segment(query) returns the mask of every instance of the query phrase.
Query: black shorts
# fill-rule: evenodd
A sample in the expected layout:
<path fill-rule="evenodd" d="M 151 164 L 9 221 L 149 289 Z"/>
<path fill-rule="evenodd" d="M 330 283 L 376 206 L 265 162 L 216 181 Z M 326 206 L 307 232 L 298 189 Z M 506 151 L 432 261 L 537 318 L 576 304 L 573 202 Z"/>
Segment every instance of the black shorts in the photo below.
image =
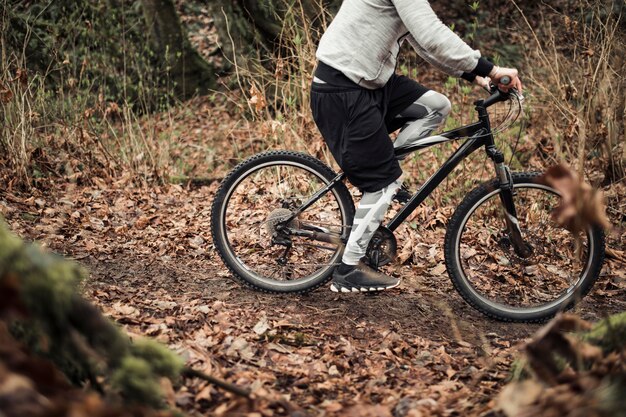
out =
<path fill-rule="evenodd" d="M 321 133 L 333 156 L 352 184 L 362 191 L 375 192 L 394 182 L 403 173 L 394 154 L 393 144 L 388 133 L 396 128 L 393 124 L 393 118 L 424 94 L 429 89 L 406 77 L 394 74 L 383 88 L 374 90 L 366 89 L 351 81 L 340 72 L 320 62 L 314 74 L 327 84 L 313 83 L 311 93 L 311 106 L 313 117 Z"/>

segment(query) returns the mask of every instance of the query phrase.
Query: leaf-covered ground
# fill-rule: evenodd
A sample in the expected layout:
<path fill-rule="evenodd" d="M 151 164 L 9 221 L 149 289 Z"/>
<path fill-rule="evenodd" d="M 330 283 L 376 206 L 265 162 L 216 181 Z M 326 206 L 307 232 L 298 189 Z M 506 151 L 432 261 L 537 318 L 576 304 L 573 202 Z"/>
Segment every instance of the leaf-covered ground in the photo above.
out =
<path fill-rule="evenodd" d="M 257 394 L 280 395 L 315 416 L 496 416 L 495 399 L 509 376 L 510 365 L 518 355 L 518 346 L 540 326 L 491 321 L 469 307 L 454 290 L 444 270 L 442 246 L 446 223 L 459 199 L 479 180 L 490 175 L 491 165 L 475 160 L 460 169 L 467 175 L 443 184 L 445 191 L 428 200 L 409 225 L 398 230 L 400 265 L 393 268 L 404 279 L 400 288 L 385 293 L 336 295 L 324 287 L 306 296 L 270 295 L 250 291 L 232 280 L 212 246 L 209 221 L 211 199 L 227 169 L 245 156 L 266 148 L 286 148 L 285 141 L 318 156 L 328 156 L 305 109 L 289 122 L 276 116 L 250 125 L 240 114 L 248 110 L 241 100 L 218 95 L 189 101 L 181 110 L 140 120 L 142 130 L 170 140 L 162 151 L 175 167 L 167 173 L 201 176 L 203 185 L 136 186 L 143 181 L 132 176 L 108 177 L 119 168 L 86 167 L 61 145 L 57 154 L 36 149 L 32 159 L 40 172 L 64 172 L 66 180 L 33 179 L 38 188 L 26 193 L 11 188 L 13 173 L 0 168 L 0 213 L 18 235 L 39 242 L 83 264 L 91 271 L 84 293 L 131 334 L 152 336 L 181 354 L 189 366 L 253 389 Z M 622 181 L 607 189 L 611 219 L 617 227 L 608 240 L 612 258 L 607 260 L 599 281 L 578 309 L 583 318 L 593 321 L 626 308 L 625 233 L 620 227 L 626 220 L 626 184 Z M 204 382 L 188 380 L 169 392 L 168 400 L 191 415 L 233 415 L 234 409 L 250 417 L 278 415 L 285 412 L 258 404 L 251 405 Z M 540 153 L 549 161 L 555 152 L 547 139 L 557 134 L 545 129 L 545 108 L 537 103 L 529 118 L 532 131 L 524 134 L 517 150 L 521 156 Z M 210 52 L 215 41 L 205 10 L 194 27 L 188 16 L 183 18 L 198 49 Z M 428 176 L 438 161 L 421 155 L 404 169 L 414 185 Z M 471 96 L 451 97 L 455 107 L 450 118 L 462 123 L 469 122 Z M 419 81 L 440 91 L 447 78 L 421 69 Z M 522 157 L 524 169 L 544 167 Z M 600 165 L 599 157 L 589 161 Z"/>
<path fill-rule="evenodd" d="M 404 280 L 399 289 L 375 295 L 352 294 L 336 295 L 325 287 L 308 295 L 268 295 L 248 290 L 232 280 L 215 252 L 210 237 L 209 221 L 210 205 L 218 182 L 198 187 L 179 185 L 140 188 L 133 186 L 130 178 L 109 181 L 93 178 L 91 186 L 55 182 L 45 191 L 35 191 L 32 195 L 0 191 L 0 210 L 15 232 L 24 237 L 38 241 L 82 263 L 92 272 L 84 292 L 131 334 L 151 335 L 181 354 L 190 366 L 250 388 L 260 394 L 283 395 L 292 403 L 316 415 L 424 416 L 429 415 L 495 415 L 494 400 L 507 377 L 520 343 L 539 327 L 535 325 L 501 323 L 489 320 L 469 307 L 455 292 L 443 268 L 442 245 L 446 219 L 453 207 L 423 208 L 416 215 L 429 221 L 409 233 L 402 230 L 399 251 L 412 252 L 404 265 L 394 267 Z M 281 414 L 275 409 L 251 406 L 200 381 L 187 382 L 170 393 L 170 401 L 186 411 L 224 416 L 235 410 L 260 413 L 249 416 Z M 593 320 L 626 309 L 626 289 L 623 264 L 617 259 L 608 260 L 600 280 L 580 307 L 582 317 Z"/>

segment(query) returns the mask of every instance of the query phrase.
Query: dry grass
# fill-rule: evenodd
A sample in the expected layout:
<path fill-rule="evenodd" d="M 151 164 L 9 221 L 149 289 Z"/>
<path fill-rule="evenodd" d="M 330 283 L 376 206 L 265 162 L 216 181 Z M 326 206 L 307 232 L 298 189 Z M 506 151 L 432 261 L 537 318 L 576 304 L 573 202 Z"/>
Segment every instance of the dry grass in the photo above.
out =
<path fill-rule="evenodd" d="M 623 25 L 624 16 L 617 10 L 612 9 L 613 2 L 605 0 L 579 0 L 570 14 L 553 10 L 541 15 L 541 21 L 532 25 L 518 6 L 519 10 L 534 40 L 533 48 L 529 48 L 529 74 L 535 90 L 546 107 L 544 112 L 553 152 L 548 158 L 549 163 L 567 162 L 576 166 L 580 174 L 601 171 L 605 184 L 621 180 L 624 176 L 625 149 L 623 143 L 626 108 L 624 94 L 626 87 L 626 76 L 624 72 L 626 48 Z"/>
<path fill-rule="evenodd" d="M 231 164 L 263 149 L 295 149 L 313 154 L 334 167 L 334 162 L 316 128 L 309 110 L 309 90 L 315 63 L 315 51 L 320 34 L 332 18 L 328 11 L 318 5 L 318 20 L 323 22 L 320 29 L 315 29 L 299 1 L 294 1 L 285 16 L 277 56 L 266 61 L 250 60 L 246 67 L 238 66 L 234 78 L 238 87 L 226 95 L 228 102 L 216 111 L 211 97 L 163 109 L 162 113 L 142 116 L 126 102 L 117 104 L 100 97 L 97 89 L 80 90 L 82 69 L 74 74 L 57 68 L 67 88 L 53 93 L 45 85 L 45 75 L 26 74 L 21 56 L 3 57 L 0 78 L 0 104 L 6 120 L 0 132 L 0 145 L 15 182 L 27 185 L 49 171 L 54 175 L 79 177 L 131 175 L 141 183 L 160 182 L 177 175 L 206 176 L 205 169 L 215 169 L 226 160 Z M 602 172 L 604 178 L 618 179 L 623 175 L 624 77 L 620 72 L 624 57 L 624 44 L 618 36 L 619 14 L 603 20 L 601 2 L 590 4 L 580 0 L 580 9 L 592 11 L 590 19 L 570 17 L 567 33 L 572 38 L 571 49 L 560 42 L 563 29 L 554 24 L 566 19 L 553 11 L 545 12 L 542 32 L 534 32 L 536 44 L 528 50 L 534 63 L 526 71 L 532 78 L 530 87 L 532 106 L 539 110 L 531 113 L 532 131 L 525 132 L 517 125 L 499 135 L 500 147 L 510 156 L 518 134 L 522 136 L 512 165 L 519 170 L 537 169 L 555 162 L 567 161 Z M 410 57 L 399 69 L 447 95 L 455 106 L 446 127 L 451 128 L 474 120 L 472 100 L 482 96 L 480 91 L 433 73 Z M 478 181 L 491 176 L 492 169 L 482 153 L 460 167 L 443 187 L 439 201 L 453 194 L 462 195 Z M 426 152 L 406 161 L 403 167 L 413 186 L 423 181 L 446 159 L 455 146 L 449 145 Z M 544 147 L 537 153 L 537 143 Z"/>
<path fill-rule="evenodd" d="M 6 164 L 12 173 L 11 184 L 29 187 L 36 180 L 45 175 L 66 176 L 75 179 L 82 177 L 86 179 L 92 175 L 103 176 L 113 176 L 129 171 L 140 182 L 162 181 L 167 173 L 169 141 L 161 132 L 157 131 L 155 117 L 141 116 L 127 104 L 119 105 L 104 100 L 101 96 L 94 102 L 87 91 L 52 92 L 46 84 L 45 75 L 31 74 L 14 59 L 0 69 L 0 109 L 5 117 L 0 133 L 0 147 Z M 167 110 L 160 117 L 167 117 Z"/>
<path fill-rule="evenodd" d="M 249 113 L 257 129 L 258 134 L 266 144 L 267 148 L 295 149 L 305 151 L 320 158 L 332 165 L 332 157 L 323 144 L 309 111 L 310 87 L 316 62 L 315 53 L 319 37 L 331 19 L 330 14 L 320 2 L 317 6 L 317 16 L 322 23 L 321 30 L 316 29 L 307 15 L 300 0 L 293 2 L 282 18 L 283 24 L 275 56 L 269 62 L 260 60 L 250 60 L 245 67 L 238 66 L 236 74 L 241 91 L 246 99 Z"/>
<path fill-rule="evenodd" d="M 9 186 L 29 187 L 46 177 L 65 177 L 75 181 L 91 181 L 92 176 L 113 177 L 123 174 L 131 175 L 139 182 L 147 183 L 163 181 L 167 175 L 170 162 L 168 152 L 171 141 L 166 132 L 157 128 L 157 117 L 145 116 L 153 107 L 148 102 L 157 88 L 157 81 L 144 77 L 132 90 L 132 105 L 125 74 L 115 78 L 114 64 L 107 59 L 107 51 L 94 45 L 81 49 L 75 56 L 63 55 L 55 49 L 60 45 L 52 45 L 46 58 L 50 63 L 45 70 L 32 70 L 27 59 L 29 42 L 36 36 L 35 16 L 13 10 L 7 0 L 1 0 L 0 5 L 0 111 L 4 117 L 0 133 L 0 164 L 9 169 L 2 172 Z M 14 45 L 18 37 L 9 25 L 10 21 L 24 27 L 23 45 Z M 80 19 L 80 10 L 74 10 L 76 31 L 84 35 L 86 22 Z M 106 85 L 113 83 L 121 92 L 114 102 Z M 158 119 L 167 118 L 171 108 L 165 105 Z M 128 56 L 129 71 L 138 53 L 135 47 L 133 56 Z M 59 44 L 69 44 L 75 39 L 58 39 Z M 130 54 L 126 49 L 126 38 L 122 36 L 122 51 Z"/>

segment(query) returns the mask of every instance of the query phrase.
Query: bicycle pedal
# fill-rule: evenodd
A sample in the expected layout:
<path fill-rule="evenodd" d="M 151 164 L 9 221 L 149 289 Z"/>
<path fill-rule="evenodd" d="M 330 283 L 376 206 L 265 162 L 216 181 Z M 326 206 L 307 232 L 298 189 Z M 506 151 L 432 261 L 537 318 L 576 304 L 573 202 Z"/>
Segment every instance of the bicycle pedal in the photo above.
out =
<path fill-rule="evenodd" d="M 393 198 L 393 200 L 394 200 L 402 204 L 404 204 L 408 202 L 412 196 L 412 195 L 408 189 L 403 185 L 397 192 Z"/>

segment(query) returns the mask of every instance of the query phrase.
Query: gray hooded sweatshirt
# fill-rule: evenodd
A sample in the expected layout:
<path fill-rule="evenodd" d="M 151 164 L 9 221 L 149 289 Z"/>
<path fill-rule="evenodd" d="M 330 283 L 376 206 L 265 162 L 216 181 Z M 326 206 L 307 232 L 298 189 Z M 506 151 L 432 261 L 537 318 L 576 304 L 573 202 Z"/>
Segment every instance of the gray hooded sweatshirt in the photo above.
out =
<path fill-rule="evenodd" d="M 437 17 L 427 0 L 344 0 L 336 16 L 322 37 L 316 53 L 317 59 L 341 72 L 354 82 L 365 88 L 374 89 L 384 86 L 395 70 L 398 52 L 403 41 L 408 40 L 415 50 L 423 59 L 448 74 L 459 77 L 465 73 L 484 76 L 488 75 L 494 65 L 483 58 L 478 50 L 473 50 Z"/>

